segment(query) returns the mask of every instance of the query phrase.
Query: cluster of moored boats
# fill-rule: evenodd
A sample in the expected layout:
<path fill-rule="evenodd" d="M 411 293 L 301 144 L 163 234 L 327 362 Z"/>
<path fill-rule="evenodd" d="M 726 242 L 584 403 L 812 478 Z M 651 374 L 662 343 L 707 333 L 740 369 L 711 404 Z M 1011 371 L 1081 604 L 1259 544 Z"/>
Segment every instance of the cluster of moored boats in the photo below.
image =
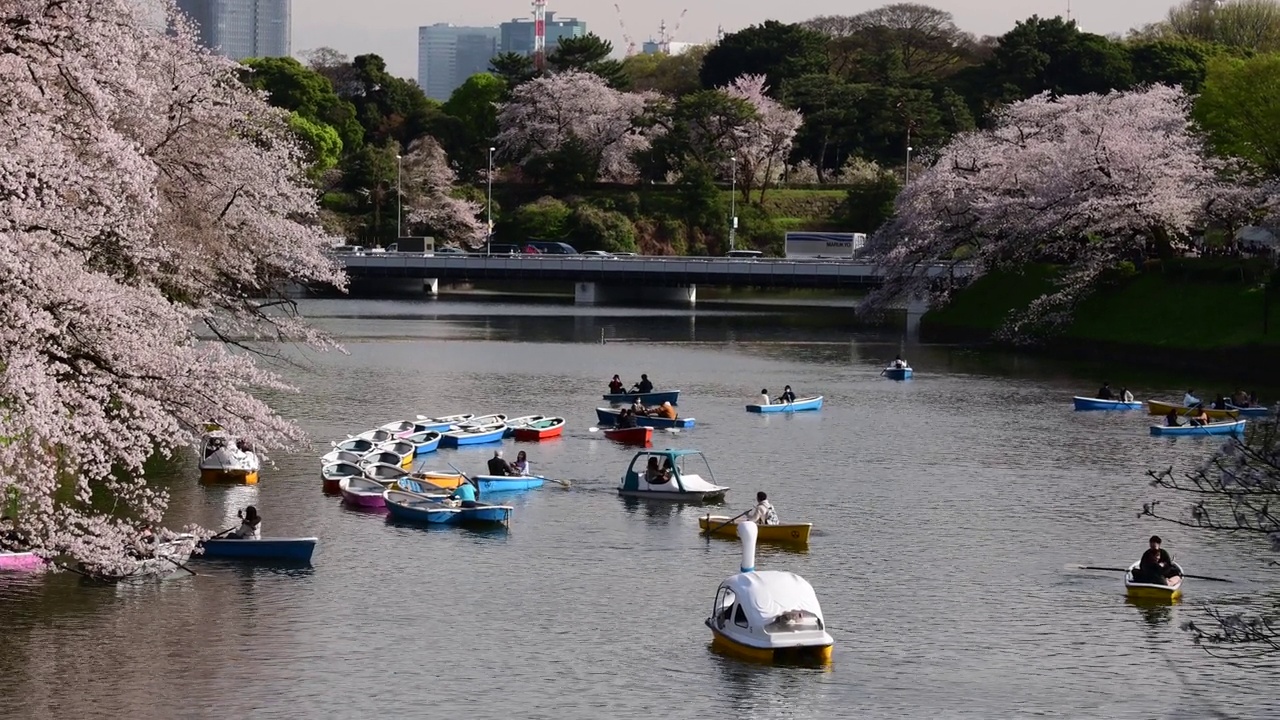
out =
<path fill-rule="evenodd" d="M 1149 433 L 1154 436 L 1184 436 L 1243 435 L 1247 417 L 1265 417 L 1272 413 L 1271 409 L 1262 406 L 1248 407 L 1238 407 L 1226 402 L 1226 407 L 1217 409 L 1151 400 L 1143 401 L 1127 401 L 1119 399 L 1105 399 L 1076 396 L 1072 400 L 1076 411 L 1120 411 L 1141 410 L 1145 407 L 1149 415 L 1162 417 L 1186 418 L 1187 422 L 1178 424 L 1164 423 L 1149 424 Z M 1209 422 L 1203 422 L 1195 418 L 1202 414 Z"/>

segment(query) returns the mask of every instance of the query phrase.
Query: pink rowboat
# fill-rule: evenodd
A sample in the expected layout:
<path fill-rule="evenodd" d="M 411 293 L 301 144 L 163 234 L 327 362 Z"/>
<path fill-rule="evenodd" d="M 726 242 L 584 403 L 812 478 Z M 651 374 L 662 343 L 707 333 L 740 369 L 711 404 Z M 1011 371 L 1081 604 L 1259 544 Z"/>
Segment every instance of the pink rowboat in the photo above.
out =
<path fill-rule="evenodd" d="M 352 505 L 360 507 L 385 507 L 385 501 L 383 495 L 387 488 L 382 484 L 362 477 L 348 477 L 339 481 L 339 490 L 344 500 Z"/>
<path fill-rule="evenodd" d="M 44 560 L 32 552 L 25 552 L 17 553 L 5 551 L 0 551 L 0 571 L 13 571 L 17 572 L 38 570 L 44 566 Z"/>

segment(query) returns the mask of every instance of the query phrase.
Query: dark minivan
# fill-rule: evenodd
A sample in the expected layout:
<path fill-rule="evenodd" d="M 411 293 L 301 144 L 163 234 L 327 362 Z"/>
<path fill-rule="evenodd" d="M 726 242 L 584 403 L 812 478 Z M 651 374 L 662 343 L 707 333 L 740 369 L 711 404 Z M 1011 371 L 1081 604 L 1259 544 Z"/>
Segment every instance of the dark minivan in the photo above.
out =
<path fill-rule="evenodd" d="M 526 245 L 532 247 L 542 254 L 554 254 L 575 255 L 579 252 L 572 246 L 562 242 L 538 241 L 528 241 Z"/>

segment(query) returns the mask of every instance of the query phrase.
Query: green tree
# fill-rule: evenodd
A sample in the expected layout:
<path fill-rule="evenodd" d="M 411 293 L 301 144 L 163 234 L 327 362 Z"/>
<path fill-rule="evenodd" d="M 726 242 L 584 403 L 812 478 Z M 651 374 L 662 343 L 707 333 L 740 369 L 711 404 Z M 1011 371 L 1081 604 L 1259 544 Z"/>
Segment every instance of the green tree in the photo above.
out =
<path fill-rule="evenodd" d="M 896 174 L 882 171 L 869 178 L 856 180 L 847 192 L 843 210 L 843 218 L 852 231 L 865 233 L 870 236 L 894 214 L 895 201 L 901 189 L 901 185 Z"/>
<path fill-rule="evenodd" d="M 699 74 L 704 59 L 709 48 L 703 45 L 689 48 L 677 55 L 668 55 L 664 53 L 638 54 L 622 60 L 622 68 L 628 79 L 631 89 L 635 91 L 654 91 L 674 98 L 678 98 L 701 89 Z"/>
<path fill-rule="evenodd" d="M 531 239 L 558 239 L 566 237 L 571 229 L 573 212 L 565 202 L 550 196 L 545 196 L 533 202 L 519 206 L 511 215 L 509 231 L 520 241 Z"/>
<path fill-rule="evenodd" d="M 312 120 L 294 111 L 289 118 L 289 125 L 311 151 L 310 160 L 313 171 L 320 172 L 336 166 L 343 151 L 344 145 L 336 130 L 332 126 Z"/>
<path fill-rule="evenodd" d="M 1275 0 L 1230 0 L 1224 3 L 1217 0 L 1187 0 L 1170 10 L 1167 19 L 1159 29 L 1179 37 L 1214 43 L 1246 51 L 1273 52 L 1280 51 L 1280 3 Z"/>
<path fill-rule="evenodd" d="M 629 78 L 623 69 L 621 62 L 608 58 L 613 51 L 612 44 L 591 33 L 582 36 L 563 38 L 547 57 L 547 64 L 555 72 L 574 70 L 592 73 L 602 78 L 613 88 L 623 90 L 628 88 Z"/>
<path fill-rule="evenodd" d="M 364 129 L 369 142 L 380 145 L 389 140 L 395 141 L 402 150 L 415 140 L 427 134 L 434 122 L 438 122 L 441 112 L 438 104 L 430 101 L 416 83 L 391 75 L 386 69 L 385 61 L 379 55 L 367 54 L 355 57 L 351 64 L 355 71 L 353 83 L 355 94 L 349 98 L 356 109 L 357 118 Z"/>
<path fill-rule="evenodd" d="M 834 73 L 855 82 L 887 83 L 888 79 L 874 70 L 893 67 L 911 82 L 931 82 L 981 61 L 981 47 L 973 37 L 956 26 L 951 13 L 918 3 L 896 3 L 852 16 L 821 16 L 805 22 L 804 26 L 828 36 L 831 68 Z"/>
<path fill-rule="evenodd" d="M 978 91 L 988 100 L 1007 102 L 1025 99 L 1045 91 L 1058 95 L 1104 93 L 1133 86 L 1132 65 L 1125 46 L 1102 36 L 1081 32 L 1075 22 L 1058 17 L 1047 19 L 1032 16 L 998 39 L 993 55 L 978 71 Z"/>
<path fill-rule="evenodd" d="M 1198 94 L 1204 82 L 1209 63 L 1213 58 L 1230 52 L 1226 47 L 1184 38 L 1161 38 L 1130 43 L 1129 49 L 1135 85 L 1157 84 L 1156 83 L 1181 86 L 1190 94 Z"/>
<path fill-rule="evenodd" d="M 717 168 L 725 166 L 729 158 L 725 149 L 727 137 L 758 116 L 755 109 L 748 101 L 730 96 L 719 90 L 701 90 L 678 99 L 667 120 L 668 131 L 655 142 L 655 146 L 667 157 L 672 167 L 678 170 L 690 164 L 699 165 L 705 168 Z"/>
<path fill-rule="evenodd" d="M 630 219 L 618 211 L 601 209 L 585 203 L 580 203 L 573 211 L 571 221 L 571 237 L 578 250 L 603 250 L 609 252 L 637 252 L 635 229 Z"/>
<path fill-rule="evenodd" d="M 459 138 L 452 142 L 441 141 L 457 172 L 463 180 L 475 179 L 481 171 L 488 170 L 488 152 L 498 132 L 497 113 L 497 104 L 504 99 L 507 89 L 505 81 L 490 73 L 480 73 L 470 77 L 452 93 L 449 99 L 443 106 L 443 113 L 458 121 Z"/>
<path fill-rule="evenodd" d="M 356 120 L 356 111 L 353 105 L 337 95 L 331 82 L 327 77 L 290 57 L 271 57 L 267 58 L 249 58 L 242 61 L 245 71 L 241 73 L 242 81 L 251 87 L 266 92 L 271 105 L 288 110 L 313 123 L 330 125 L 339 137 L 343 148 L 352 149 L 363 143 L 364 130 Z"/>
<path fill-rule="evenodd" d="M 705 88 L 723 87 L 743 74 L 761 74 L 767 77 L 769 86 L 775 97 L 779 97 L 781 85 L 790 79 L 827 71 L 826 38 L 817 32 L 798 25 L 769 20 L 759 25 L 754 25 L 738 32 L 729 34 L 707 52 L 700 73 L 701 82 Z"/>
<path fill-rule="evenodd" d="M 503 80 L 508 91 L 538 75 L 531 57 L 523 54 L 512 52 L 504 52 L 497 55 L 490 60 L 490 69 L 491 73 Z"/>
<path fill-rule="evenodd" d="M 1245 59 L 1220 57 L 1210 62 L 1202 93 L 1195 103 L 1194 116 L 1206 131 L 1213 147 L 1220 154 L 1243 158 L 1274 178 L 1280 175 L 1280 102 L 1280 53 Z"/>

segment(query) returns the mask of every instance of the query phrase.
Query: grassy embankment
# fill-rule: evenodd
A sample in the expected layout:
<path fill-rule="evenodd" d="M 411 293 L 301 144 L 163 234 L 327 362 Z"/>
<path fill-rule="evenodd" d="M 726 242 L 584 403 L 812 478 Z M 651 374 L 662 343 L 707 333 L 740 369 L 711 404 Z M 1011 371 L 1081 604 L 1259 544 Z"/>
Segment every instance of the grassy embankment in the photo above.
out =
<path fill-rule="evenodd" d="M 1270 268 L 1264 260 L 1184 259 L 1149 263 L 1138 273 L 1111 281 L 1081 303 L 1072 322 L 1060 336 L 1045 346 L 1054 351 L 1189 367 L 1207 367 L 1229 363 L 1242 363 L 1272 372 L 1280 358 L 1280 291 L 1269 296 L 1269 318 L 1264 311 L 1264 283 Z M 921 330 L 924 340 L 989 342 L 1011 311 L 1023 307 L 1052 287 L 1058 270 L 1049 266 L 1033 266 L 1020 273 L 1002 272 L 984 276 L 959 293 L 950 305 L 929 312 L 922 320 Z"/>

